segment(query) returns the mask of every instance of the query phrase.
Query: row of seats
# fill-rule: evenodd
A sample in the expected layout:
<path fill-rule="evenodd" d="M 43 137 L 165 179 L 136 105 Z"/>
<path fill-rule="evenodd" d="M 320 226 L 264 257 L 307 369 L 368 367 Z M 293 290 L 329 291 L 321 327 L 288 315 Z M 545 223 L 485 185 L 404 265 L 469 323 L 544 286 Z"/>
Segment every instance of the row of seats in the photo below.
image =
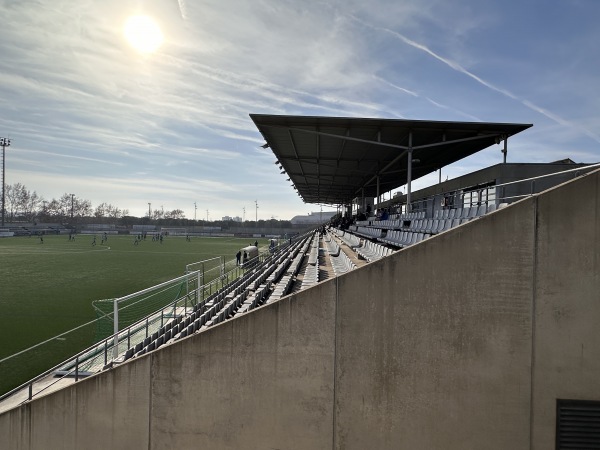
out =
<path fill-rule="evenodd" d="M 431 236 L 425 233 L 417 232 L 410 232 L 404 231 L 394 230 L 389 232 L 385 238 L 381 238 L 380 241 L 384 242 L 391 245 L 402 248 L 406 247 L 421 241 Z"/>
<path fill-rule="evenodd" d="M 268 282 L 256 290 L 250 295 L 248 296 L 246 300 L 239 309 L 238 313 L 241 314 L 245 313 L 254 308 L 264 303 L 269 295 L 271 286 Z"/>
<path fill-rule="evenodd" d="M 382 236 L 383 229 L 377 228 L 361 226 L 351 226 L 350 229 L 357 235 L 369 238 L 378 238 Z"/>
<path fill-rule="evenodd" d="M 312 240 L 308 263 L 313 265 L 317 263 L 318 262 L 319 252 L 319 246 L 318 235 L 316 232 Z"/>
<path fill-rule="evenodd" d="M 319 282 L 319 234 L 315 233 L 312 238 L 310 246 L 311 247 L 308 262 L 308 264 L 305 269 L 303 276 L 301 288 L 302 290 L 308 287 L 313 286 Z"/>
<path fill-rule="evenodd" d="M 324 237 L 324 240 L 327 251 L 330 257 L 335 257 L 339 256 L 341 249 L 338 243 L 334 240 L 330 234 L 331 233 L 326 233 Z"/>
<path fill-rule="evenodd" d="M 401 228 L 399 231 L 407 231 L 415 233 L 424 233 L 430 235 L 440 233 L 466 222 L 471 219 L 421 219 L 411 222 L 410 226 Z M 389 235 L 395 231 L 391 230 L 386 234 Z"/>
<path fill-rule="evenodd" d="M 356 249 L 358 255 L 369 262 L 372 262 L 382 258 L 389 255 L 394 252 L 391 249 L 379 244 L 369 241 L 365 241 L 363 246 Z"/>
<path fill-rule="evenodd" d="M 288 248 L 289 252 L 284 252 L 270 260 L 265 261 L 211 296 L 195 305 L 190 315 L 185 316 L 179 315 L 151 335 L 127 350 L 119 362 L 155 349 L 171 340 L 179 339 L 202 329 L 207 328 L 231 317 L 240 311 L 245 312 L 263 303 L 270 297 L 272 285 L 286 270 L 292 260 L 292 257 L 296 257 L 301 247 L 308 239 L 297 241 L 295 246 Z M 298 267 L 302 260 L 294 258 Z M 297 266 L 294 270 L 298 270 Z"/>
<path fill-rule="evenodd" d="M 435 220 L 456 219 L 460 219 L 462 222 L 473 219 L 494 211 L 507 205 L 507 203 L 502 203 L 497 206 L 494 202 L 488 205 L 484 204 L 476 206 L 462 208 L 444 209 L 436 210 L 432 219 Z M 417 220 L 426 220 L 425 213 L 424 211 L 415 213 L 413 218 L 408 218 L 411 213 L 402 217 L 391 217 L 387 220 L 371 222 L 371 226 L 386 229 L 400 229 L 405 228 L 406 222 L 412 223 Z"/>
<path fill-rule="evenodd" d="M 369 217 L 368 219 L 360 221 L 356 221 L 356 226 L 380 226 L 382 223 L 390 221 L 402 221 L 422 219 L 426 217 L 426 211 L 416 211 L 414 212 L 393 214 L 389 215 L 388 219 L 384 220 L 380 220 L 375 216 Z"/>
<path fill-rule="evenodd" d="M 333 231 L 348 247 L 353 248 L 359 247 L 361 244 L 361 239 L 355 235 L 350 232 L 341 230 L 333 227 Z"/>
<path fill-rule="evenodd" d="M 356 266 L 346 253 L 342 250 L 339 244 L 338 244 L 330 233 L 326 233 L 325 240 L 333 270 L 336 276 L 338 276 L 342 274 L 350 271 L 356 268 Z"/>
<path fill-rule="evenodd" d="M 333 231 L 336 235 L 346 243 L 358 241 L 359 245 L 353 245 L 352 247 L 360 257 L 370 262 L 380 259 L 393 253 L 393 250 L 384 246 L 368 240 L 362 240 L 348 231 L 345 232 L 334 228 Z M 377 237 L 377 240 L 382 240 L 381 237 L 383 230 L 379 229 L 371 229 L 376 231 L 368 237 Z M 361 227 L 357 227 L 360 228 L 369 230 L 369 228 Z"/>
<path fill-rule="evenodd" d="M 487 213 L 495 211 L 497 208 L 495 203 L 488 204 L 490 205 L 483 204 L 476 206 L 461 208 L 446 209 L 440 210 L 435 211 L 433 219 L 472 219 L 486 214 Z"/>
<path fill-rule="evenodd" d="M 378 240 L 385 243 L 403 248 L 418 242 L 431 236 L 448 230 L 468 221 L 472 220 L 497 209 L 495 204 L 486 205 L 485 204 L 468 208 L 461 208 L 441 210 L 436 212 L 434 219 L 425 219 L 413 220 L 408 227 L 402 227 L 398 230 L 389 230 L 385 237 L 379 238 Z M 508 204 L 499 204 L 498 208 L 502 208 Z"/>

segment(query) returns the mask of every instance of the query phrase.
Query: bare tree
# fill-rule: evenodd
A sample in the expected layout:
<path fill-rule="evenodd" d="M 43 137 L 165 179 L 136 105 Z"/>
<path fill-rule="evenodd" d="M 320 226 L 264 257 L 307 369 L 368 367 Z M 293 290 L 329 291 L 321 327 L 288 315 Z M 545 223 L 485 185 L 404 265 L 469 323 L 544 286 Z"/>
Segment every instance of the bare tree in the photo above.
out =
<path fill-rule="evenodd" d="M 5 188 L 6 210 L 11 221 L 18 219 L 30 221 L 34 220 L 36 212 L 43 200 L 35 191 L 31 192 L 22 183 L 16 183 L 13 185 L 6 185 Z"/>
<path fill-rule="evenodd" d="M 25 186 L 20 183 L 16 183 L 13 185 L 5 185 L 5 213 L 8 215 L 9 221 L 14 221 L 15 215 L 17 214 L 19 205 L 21 202 L 22 193 L 25 189 Z"/>
<path fill-rule="evenodd" d="M 46 216 L 54 218 L 59 218 L 61 219 L 65 217 L 66 213 L 59 201 L 55 199 L 53 199 L 47 203 L 45 210 Z"/>
<path fill-rule="evenodd" d="M 164 212 L 161 210 L 160 210 L 157 209 L 153 211 L 151 218 L 153 220 L 158 220 L 164 218 Z"/>
<path fill-rule="evenodd" d="M 102 203 L 96 207 L 94 213 L 94 217 L 99 218 L 103 218 L 108 216 L 109 214 L 109 205 L 106 203 Z"/>
<path fill-rule="evenodd" d="M 38 195 L 36 191 L 31 192 L 31 191 L 26 190 L 22 199 L 23 203 L 21 206 L 21 211 L 25 219 L 26 220 L 32 222 L 35 218 L 43 201 L 42 197 Z"/>
<path fill-rule="evenodd" d="M 113 219 L 117 219 L 123 217 L 123 216 L 128 214 L 128 210 L 121 210 L 121 209 L 117 207 L 112 205 L 108 205 L 108 216 Z"/>
<path fill-rule="evenodd" d="M 185 217 L 185 213 L 180 209 L 175 209 L 175 210 L 165 213 L 165 219 L 184 219 Z"/>

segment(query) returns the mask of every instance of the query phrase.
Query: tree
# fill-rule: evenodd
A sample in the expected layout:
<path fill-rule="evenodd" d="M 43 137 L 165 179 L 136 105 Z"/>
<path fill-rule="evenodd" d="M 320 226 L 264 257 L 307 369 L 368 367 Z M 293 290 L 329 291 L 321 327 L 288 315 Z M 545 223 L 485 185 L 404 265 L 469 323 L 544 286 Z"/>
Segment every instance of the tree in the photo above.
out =
<path fill-rule="evenodd" d="M 16 183 L 13 185 L 6 185 L 5 189 L 6 213 L 7 211 L 11 221 L 18 219 L 29 221 L 33 221 L 35 217 L 36 212 L 43 200 L 35 191 L 31 192 L 22 183 Z"/>
<path fill-rule="evenodd" d="M 38 195 L 36 191 L 31 192 L 26 190 L 22 199 L 23 203 L 21 207 L 21 211 L 25 220 L 31 222 L 33 222 L 35 218 L 38 214 L 40 207 L 43 201 L 42 197 Z"/>
<path fill-rule="evenodd" d="M 123 211 L 117 207 L 110 204 L 108 206 L 108 217 L 113 219 L 117 219 L 123 217 L 123 216 L 128 214 L 128 211 L 126 210 Z"/>
<path fill-rule="evenodd" d="M 161 210 L 155 209 L 152 213 L 151 219 L 154 220 L 158 220 L 163 218 L 164 216 L 164 212 Z"/>
<path fill-rule="evenodd" d="M 5 185 L 5 213 L 8 217 L 9 221 L 14 221 L 15 215 L 18 211 L 19 205 L 25 189 L 25 186 L 19 183 L 12 185 Z"/>
<path fill-rule="evenodd" d="M 49 217 L 54 218 L 64 218 L 66 213 L 62 208 L 61 204 L 56 199 L 52 199 L 51 201 L 47 203 L 45 210 L 45 214 Z"/>
<path fill-rule="evenodd" d="M 165 213 L 165 219 L 185 219 L 185 213 L 180 209 L 175 209 L 175 210 Z"/>
<path fill-rule="evenodd" d="M 72 217 L 74 218 L 91 217 L 93 213 L 92 205 L 90 201 L 76 197 L 75 195 L 65 193 L 58 200 L 54 199 L 46 206 L 46 212 L 49 216 L 59 220 L 67 220 Z"/>
<path fill-rule="evenodd" d="M 101 203 L 101 204 L 97 206 L 94 212 L 94 217 L 99 218 L 103 218 L 108 216 L 109 212 L 109 205 L 105 203 Z"/>

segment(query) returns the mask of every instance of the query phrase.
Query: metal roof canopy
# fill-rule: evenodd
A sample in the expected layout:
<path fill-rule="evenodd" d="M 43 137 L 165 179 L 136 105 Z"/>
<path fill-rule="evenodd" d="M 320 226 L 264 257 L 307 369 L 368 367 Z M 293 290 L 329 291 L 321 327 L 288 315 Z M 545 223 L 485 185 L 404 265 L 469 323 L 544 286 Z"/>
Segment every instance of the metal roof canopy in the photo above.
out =
<path fill-rule="evenodd" d="M 356 197 L 375 197 L 404 185 L 408 185 L 407 203 L 410 203 L 410 182 L 504 140 L 503 154 L 506 161 L 507 138 L 532 126 L 527 124 L 425 121 L 417 120 L 331 117 L 270 115 L 249 114 L 266 141 L 265 147 L 271 148 L 283 173 L 287 175 L 305 202 L 338 205 L 348 204 Z"/>

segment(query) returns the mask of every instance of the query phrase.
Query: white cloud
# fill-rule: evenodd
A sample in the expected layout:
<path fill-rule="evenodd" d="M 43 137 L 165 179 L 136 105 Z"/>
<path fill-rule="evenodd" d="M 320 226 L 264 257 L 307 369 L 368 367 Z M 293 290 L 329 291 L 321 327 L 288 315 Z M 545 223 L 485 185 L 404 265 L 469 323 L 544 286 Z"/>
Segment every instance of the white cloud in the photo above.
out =
<path fill-rule="evenodd" d="M 212 217 L 241 214 L 242 206 L 249 208 L 257 198 L 261 206 L 258 215 L 284 217 L 311 211 L 274 169 L 271 155 L 257 148 L 263 141 L 248 115 L 252 113 L 414 118 L 448 120 L 520 121 L 536 123 L 534 128 L 515 138 L 515 158 L 549 160 L 576 155 L 587 160 L 599 159 L 600 101 L 596 95 L 598 70 L 597 29 L 588 18 L 599 7 L 574 5 L 562 11 L 564 20 L 536 16 L 514 0 L 501 7 L 487 0 L 481 2 L 429 0 L 359 2 L 355 0 L 273 1 L 207 0 L 201 3 L 178 0 L 119 0 L 93 1 L 41 0 L 34 2 L 0 0 L 3 23 L 0 33 L 0 136 L 10 134 L 14 141 L 7 158 L 7 182 L 21 182 L 49 198 L 71 191 L 96 203 L 105 201 L 144 214 L 147 202 L 171 204 L 189 213 L 194 202 L 202 202 Z M 156 54 L 138 56 L 122 37 L 122 23 L 134 11 L 149 14 L 159 21 L 167 40 Z M 502 30 L 506 23 L 528 29 L 527 42 L 513 40 Z M 568 36 L 552 36 L 547 29 L 563 30 L 570 20 L 581 25 Z M 463 166 L 474 168 L 493 159 L 486 152 Z M 534 21 L 545 20 L 545 29 L 525 26 Z M 509 12 L 518 5 L 520 10 L 518 19 Z M 524 46 L 531 50 L 531 56 L 522 56 Z"/>

